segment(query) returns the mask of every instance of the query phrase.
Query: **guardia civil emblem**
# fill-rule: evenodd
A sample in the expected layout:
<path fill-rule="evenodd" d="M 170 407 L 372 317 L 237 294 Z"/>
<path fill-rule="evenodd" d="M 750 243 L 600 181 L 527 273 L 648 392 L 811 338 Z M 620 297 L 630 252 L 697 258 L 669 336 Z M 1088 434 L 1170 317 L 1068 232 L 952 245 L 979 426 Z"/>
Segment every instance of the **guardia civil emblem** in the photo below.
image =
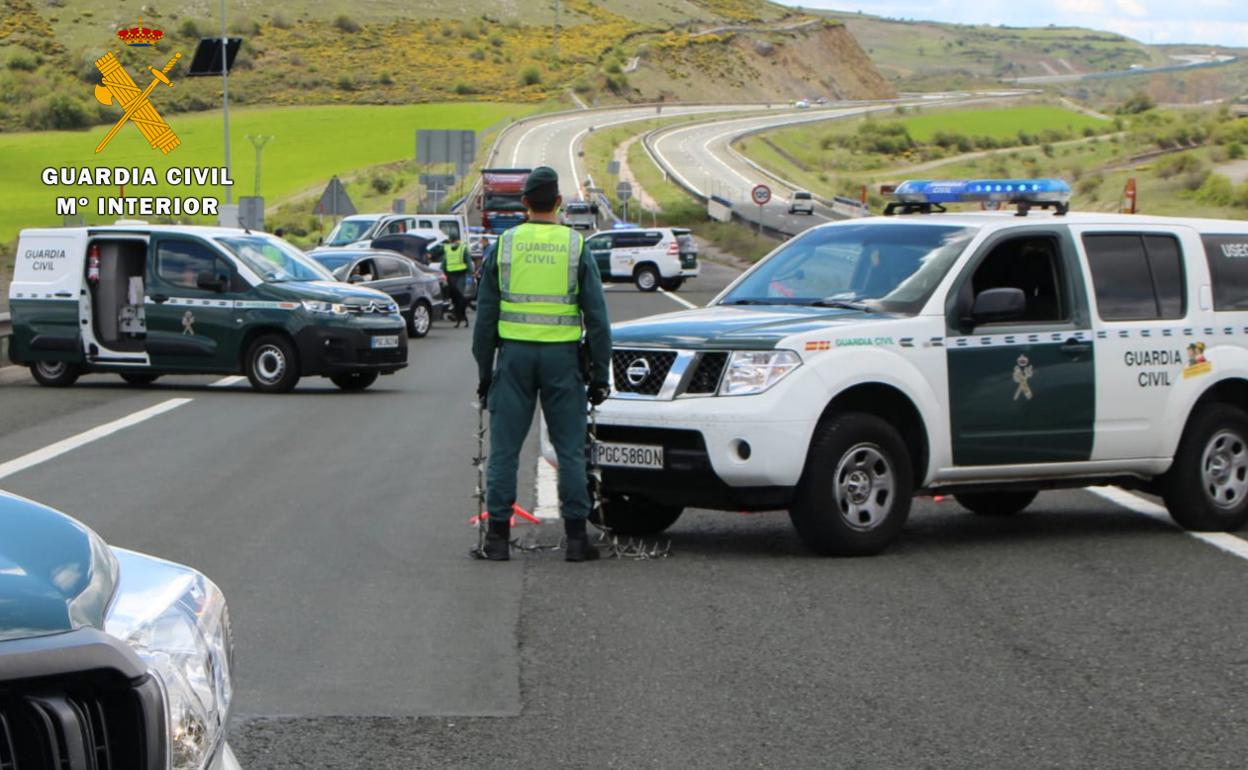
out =
<path fill-rule="evenodd" d="M 185 335 L 195 335 L 195 331 L 193 326 L 195 319 L 191 311 L 187 310 L 184 315 L 181 322 L 183 327 L 182 334 Z"/>
<path fill-rule="evenodd" d="M 116 103 L 124 112 L 96 148 L 96 153 L 101 152 L 127 122 L 134 124 L 153 148 L 167 154 L 179 145 L 180 141 L 153 105 L 149 98 L 157 85 L 173 86 L 168 74 L 182 56 L 176 52 L 162 69 L 148 67 L 153 79 L 141 90 L 111 51 L 94 62 L 103 82 L 95 86 L 94 94 L 98 102 L 106 106 Z M 118 31 L 117 37 L 128 47 L 147 48 L 154 46 L 163 36 L 162 30 L 143 27 L 141 18 L 137 27 Z"/>
<path fill-rule="evenodd" d="M 1017 386 L 1012 399 L 1016 402 L 1021 397 L 1029 401 L 1034 397 L 1028 381 L 1034 376 L 1034 368 L 1025 354 L 1020 354 L 1013 371 L 1012 380 Z"/>

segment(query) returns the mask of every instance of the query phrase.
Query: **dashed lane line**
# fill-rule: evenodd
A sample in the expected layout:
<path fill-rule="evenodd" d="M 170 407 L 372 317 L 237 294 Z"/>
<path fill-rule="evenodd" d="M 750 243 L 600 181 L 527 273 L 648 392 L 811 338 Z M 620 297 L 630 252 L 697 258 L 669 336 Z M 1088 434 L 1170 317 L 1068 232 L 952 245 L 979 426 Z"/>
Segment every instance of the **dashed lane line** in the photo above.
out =
<path fill-rule="evenodd" d="M 1099 487 L 1089 487 L 1088 491 L 1121 507 L 1171 526 L 1176 526 L 1164 507 L 1119 488 L 1103 486 Z M 1190 536 L 1240 558 L 1248 561 L 1248 542 L 1229 533 L 1221 532 L 1200 532 L 1183 530 Z"/>
<path fill-rule="evenodd" d="M 4 478 L 53 459 L 76 449 L 189 403 L 194 399 L 188 398 L 173 398 L 62 440 L 9 461 L 0 464 L 0 479 Z"/>
<path fill-rule="evenodd" d="M 246 377 L 239 375 L 232 376 L 228 376 L 209 384 L 209 387 L 216 388 L 226 388 L 240 383 L 246 380 Z"/>

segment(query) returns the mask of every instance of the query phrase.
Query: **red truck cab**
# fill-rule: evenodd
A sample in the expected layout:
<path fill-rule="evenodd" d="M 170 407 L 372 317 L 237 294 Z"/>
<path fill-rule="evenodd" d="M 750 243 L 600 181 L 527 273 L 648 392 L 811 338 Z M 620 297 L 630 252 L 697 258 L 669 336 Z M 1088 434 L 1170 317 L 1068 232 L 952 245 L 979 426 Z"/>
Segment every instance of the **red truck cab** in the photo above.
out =
<path fill-rule="evenodd" d="M 525 207 L 521 201 L 523 188 L 531 169 L 510 169 L 497 168 L 482 170 L 482 194 L 478 202 L 482 215 L 482 225 L 487 233 L 501 233 L 525 221 L 526 217 Z"/>

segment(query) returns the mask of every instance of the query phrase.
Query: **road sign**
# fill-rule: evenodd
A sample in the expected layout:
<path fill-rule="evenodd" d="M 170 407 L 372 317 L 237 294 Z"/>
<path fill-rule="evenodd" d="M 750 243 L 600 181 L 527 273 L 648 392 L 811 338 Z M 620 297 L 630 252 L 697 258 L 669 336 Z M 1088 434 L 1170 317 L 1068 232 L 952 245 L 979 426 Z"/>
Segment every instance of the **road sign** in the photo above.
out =
<path fill-rule="evenodd" d="M 763 206 L 770 202 L 772 194 L 770 188 L 763 184 L 759 184 L 754 187 L 751 192 L 751 199 L 756 205 Z"/>
<path fill-rule="evenodd" d="M 406 203 L 406 198 L 395 198 L 392 202 L 392 212 L 400 214 L 405 213 Z"/>
<path fill-rule="evenodd" d="M 462 177 L 466 174 L 476 156 L 476 132 L 472 130 L 431 130 L 419 129 L 416 133 L 416 159 L 418 164 L 427 165 L 449 163 L 455 164 L 457 173 Z"/>
<path fill-rule="evenodd" d="M 264 214 L 264 198 L 260 196 L 239 196 L 238 201 L 240 223 L 244 228 L 265 231 Z"/>
<path fill-rule="evenodd" d="M 338 176 L 333 176 L 320 199 L 314 208 L 313 213 L 319 215 L 342 216 L 348 216 L 356 214 L 357 212 Z"/>
<path fill-rule="evenodd" d="M 428 188 L 441 189 L 449 189 L 455 185 L 456 177 L 454 174 L 421 174 L 419 177 L 420 184 Z"/>
<path fill-rule="evenodd" d="M 618 175 L 620 170 L 620 165 L 619 161 L 612 160 L 607 162 L 607 173 L 613 176 Z"/>
<path fill-rule="evenodd" d="M 626 201 L 632 197 L 632 191 L 631 184 L 627 181 L 621 181 L 617 184 L 616 191 L 616 197 L 622 201 Z"/>

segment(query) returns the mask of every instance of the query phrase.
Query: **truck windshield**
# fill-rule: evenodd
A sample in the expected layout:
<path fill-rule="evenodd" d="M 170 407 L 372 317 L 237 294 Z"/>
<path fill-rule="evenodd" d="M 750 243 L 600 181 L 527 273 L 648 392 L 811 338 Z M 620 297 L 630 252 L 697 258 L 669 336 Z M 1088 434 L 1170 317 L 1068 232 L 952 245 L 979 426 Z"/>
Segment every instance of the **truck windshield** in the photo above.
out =
<path fill-rule="evenodd" d="M 767 305 L 783 304 L 852 306 L 873 310 L 916 314 L 975 234 L 978 228 L 935 224 L 846 224 L 813 229 L 791 241 L 753 268 L 718 304 Z"/>
<path fill-rule="evenodd" d="M 332 246 L 343 246 L 361 240 L 376 223 L 377 219 L 344 219 L 335 227 L 326 240 L 326 244 Z"/>
<path fill-rule="evenodd" d="M 525 208 L 520 199 L 521 195 L 487 194 L 483 204 L 483 208 L 488 210 L 503 211 L 525 211 Z"/>
<path fill-rule="evenodd" d="M 334 280 L 333 276 L 324 268 L 294 247 L 277 238 L 258 234 L 222 237 L 215 239 L 266 282 Z"/>

